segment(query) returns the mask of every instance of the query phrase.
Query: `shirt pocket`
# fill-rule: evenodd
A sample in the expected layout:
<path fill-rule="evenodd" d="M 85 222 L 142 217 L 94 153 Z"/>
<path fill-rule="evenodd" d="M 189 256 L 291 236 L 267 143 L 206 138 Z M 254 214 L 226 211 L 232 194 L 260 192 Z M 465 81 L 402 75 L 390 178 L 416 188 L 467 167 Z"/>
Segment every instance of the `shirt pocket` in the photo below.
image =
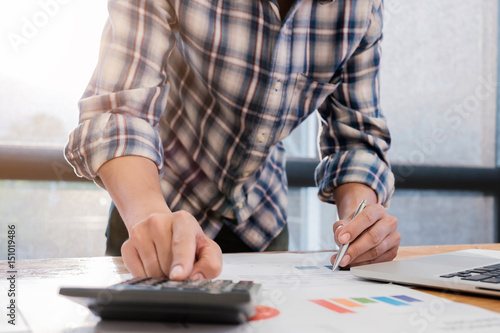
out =
<path fill-rule="evenodd" d="M 318 109 L 333 92 L 337 89 L 341 82 L 341 78 L 340 75 L 335 75 L 331 82 L 320 82 L 302 73 L 298 73 L 292 91 L 288 106 L 282 118 L 282 131 L 280 134 L 278 142 L 287 137 L 291 132 L 311 114 Z"/>

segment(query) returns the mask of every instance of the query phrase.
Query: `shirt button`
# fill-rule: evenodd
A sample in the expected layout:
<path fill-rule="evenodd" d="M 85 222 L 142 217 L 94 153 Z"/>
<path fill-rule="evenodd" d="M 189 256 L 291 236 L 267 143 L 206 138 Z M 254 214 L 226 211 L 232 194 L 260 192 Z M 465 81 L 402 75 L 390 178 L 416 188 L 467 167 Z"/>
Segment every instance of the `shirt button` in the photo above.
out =
<path fill-rule="evenodd" d="M 274 86 L 276 92 L 277 92 L 281 89 L 282 85 L 283 84 L 279 81 L 277 81 Z"/>
<path fill-rule="evenodd" d="M 236 203 L 236 207 L 240 210 L 244 207 L 244 201 L 242 200 Z"/>
<path fill-rule="evenodd" d="M 262 132 L 258 135 L 257 139 L 259 144 L 260 142 L 261 144 L 265 142 L 263 141 L 265 141 L 267 136 L 266 133 Z"/>

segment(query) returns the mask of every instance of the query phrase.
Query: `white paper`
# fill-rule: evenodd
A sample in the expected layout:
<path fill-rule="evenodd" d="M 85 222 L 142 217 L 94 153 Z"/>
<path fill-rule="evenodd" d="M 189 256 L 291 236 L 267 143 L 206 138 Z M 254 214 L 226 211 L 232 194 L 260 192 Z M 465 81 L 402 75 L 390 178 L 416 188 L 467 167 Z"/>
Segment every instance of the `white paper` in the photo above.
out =
<path fill-rule="evenodd" d="M 352 332 L 376 331 L 404 333 L 423 332 L 500 332 L 500 314 L 464 304 L 456 303 L 402 286 L 365 281 L 353 276 L 347 271 L 332 272 L 326 265 L 331 265 L 329 259 L 333 253 L 318 253 L 301 254 L 224 254 L 223 272 L 219 278 L 237 280 L 251 280 L 262 284 L 263 288 L 258 300 L 260 307 L 265 307 L 278 314 L 272 318 L 254 321 L 239 325 L 202 325 L 198 324 L 101 321 L 84 307 L 58 295 L 59 286 L 88 286 L 109 285 L 130 277 L 130 275 L 117 275 L 95 274 L 67 279 L 59 277 L 50 280 L 32 278 L 19 280 L 19 306 L 31 331 L 35 333 L 138 332 L 266 332 Z M 393 296 L 409 297 L 419 302 L 398 301 L 406 305 L 397 305 L 375 300 L 379 297 L 388 297 L 389 301 L 399 300 Z M 315 301 L 348 311 L 341 313 L 315 303 Z M 357 303 L 358 307 L 349 307 L 337 301 Z M 356 302 L 353 298 L 361 298 L 374 301 L 370 303 Z"/>

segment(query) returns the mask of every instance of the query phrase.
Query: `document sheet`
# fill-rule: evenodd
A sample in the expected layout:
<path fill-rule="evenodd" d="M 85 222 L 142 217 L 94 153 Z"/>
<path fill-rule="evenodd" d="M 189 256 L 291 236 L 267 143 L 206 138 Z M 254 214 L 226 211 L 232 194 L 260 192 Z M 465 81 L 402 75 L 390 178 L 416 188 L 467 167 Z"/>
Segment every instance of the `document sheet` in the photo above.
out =
<path fill-rule="evenodd" d="M 223 272 L 219 278 L 237 280 L 251 280 L 263 285 L 258 301 L 257 313 L 249 322 L 241 325 L 211 325 L 180 323 L 101 321 L 86 308 L 58 295 L 59 286 L 107 286 L 132 277 L 128 274 L 120 275 L 104 271 L 88 271 L 88 275 L 68 278 L 57 276 L 52 279 L 20 278 L 18 282 L 19 297 L 18 302 L 20 316 L 17 326 L 8 325 L 4 319 L 0 324 L 0 332 L 48 332 L 52 333 L 117 332 L 307 332 L 359 332 L 378 331 L 399 333 L 424 332 L 500 332 L 500 314 L 472 306 L 454 302 L 398 285 L 366 281 L 353 276 L 347 271 L 332 271 L 329 259 L 333 253 L 325 252 L 309 253 L 253 254 L 224 254 Z"/>

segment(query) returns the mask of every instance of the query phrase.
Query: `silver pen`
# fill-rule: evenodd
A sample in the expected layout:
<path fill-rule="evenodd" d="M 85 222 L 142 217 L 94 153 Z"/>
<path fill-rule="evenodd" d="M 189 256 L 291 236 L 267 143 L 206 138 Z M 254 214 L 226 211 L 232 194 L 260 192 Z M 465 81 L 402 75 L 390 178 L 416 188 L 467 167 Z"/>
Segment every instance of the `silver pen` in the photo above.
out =
<path fill-rule="evenodd" d="M 340 263 L 344 256 L 348 248 L 350 243 L 345 243 L 347 244 L 341 244 L 339 248 L 338 253 L 335 259 L 332 269 L 332 271 L 334 271 L 338 270 Z M 366 200 L 364 199 L 363 199 L 358 206 L 352 217 L 351 221 L 365 208 L 366 204 Z"/>

